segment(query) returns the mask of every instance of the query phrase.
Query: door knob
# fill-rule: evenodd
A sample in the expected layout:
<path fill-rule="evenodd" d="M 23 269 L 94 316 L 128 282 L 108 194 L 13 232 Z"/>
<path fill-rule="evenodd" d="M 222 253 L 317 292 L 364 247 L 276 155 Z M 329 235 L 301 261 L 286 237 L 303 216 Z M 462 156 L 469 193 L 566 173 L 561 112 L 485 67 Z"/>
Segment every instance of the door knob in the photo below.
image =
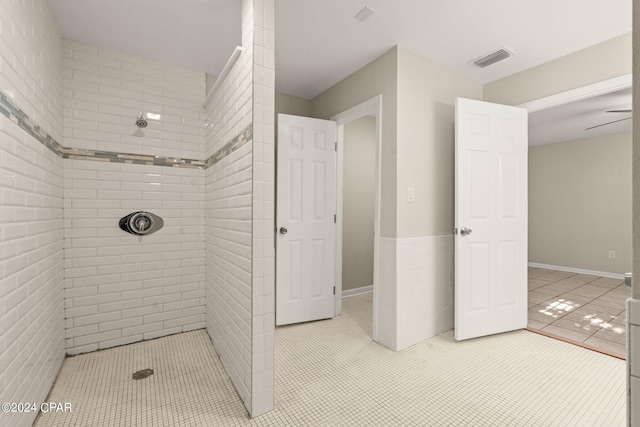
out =
<path fill-rule="evenodd" d="M 464 227 L 463 227 L 460 232 L 461 235 L 464 236 L 470 235 L 472 232 L 472 230 L 468 228 Z"/>
<path fill-rule="evenodd" d="M 288 230 L 284 227 L 280 227 L 279 232 L 284 235 L 287 234 Z"/>

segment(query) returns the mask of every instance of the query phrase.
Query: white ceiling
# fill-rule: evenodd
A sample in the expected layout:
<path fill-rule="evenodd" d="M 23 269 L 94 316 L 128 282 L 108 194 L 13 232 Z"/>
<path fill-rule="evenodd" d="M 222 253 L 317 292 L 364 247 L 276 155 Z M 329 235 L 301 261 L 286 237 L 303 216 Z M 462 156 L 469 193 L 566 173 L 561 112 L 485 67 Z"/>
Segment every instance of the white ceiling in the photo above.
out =
<path fill-rule="evenodd" d="M 631 113 L 605 112 L 609 110 L 620 110 L 631 109 L 632 103 L 632 89 L 629 88 L 548 109 L 535 112 L 529 114 L 529 146 L 540 145 L 558 142 L 577 140 L 621 132 L 628 132 L 632 130 L 632 120 L 626 119 L 631 117 Z M 586 129 L 593 126 L 599 126 L 592 129 Z"/>
<path fill-rule="evenodd" d="M 399 45 L 474 81 L 483 84 L 543 63 L 631 31 L 631 0 L 448 0 L 274 0 L 276 4 L 276 89 L 285 93 L 311 99 L 393 47 Z M 240 40 L 240 0 L 48 0 L 65 37 L 217 75 Z M 564 125 L 552 130 L 560 118 L 553 118 L 551 110 L 532 117 L 532 142 L 573 139 L 614 131 L 630 125 L 630 120 L 584 133 L 585 123 L 577 124 L 571 137 Z M 583 107 L 571 106 L 554 112 L 559 116 L 587 117 L 582 108 L 591 108 L 591 126 L 606 122 L 614 113 L 605 114 L 603 110 L 615 108 L 613 99 L 603 98 Z M 467 62 L 503 46 L 515 51 L 514 56 L 482 70 Z M 376 11 L 367 21 L 361 23 L 352 17 L 366 5 Z"/>
<path fill-rule="evenodd" d="M 276 0 L 276 90 L 306 98 L 312 98 L 397 44 L 476 82 L 483 84 L 543 63 L 631 31 L 631 0 L 434 0 Z M 506 46 L 516 52 L 514 56 L 482 70 L 467 63 L 502 46 Z M 352 18 L 365 4 L 376 11 L 365 23 Z"/>
<path fill-rule="evenodd" d="M 241 0 L 47 0 L 59 24 L 64 37 L 83 42 L 185 67 L 196 71 L 209 72 L 217 75 L 224 66 L 235 47 L 241 43 Z"/>

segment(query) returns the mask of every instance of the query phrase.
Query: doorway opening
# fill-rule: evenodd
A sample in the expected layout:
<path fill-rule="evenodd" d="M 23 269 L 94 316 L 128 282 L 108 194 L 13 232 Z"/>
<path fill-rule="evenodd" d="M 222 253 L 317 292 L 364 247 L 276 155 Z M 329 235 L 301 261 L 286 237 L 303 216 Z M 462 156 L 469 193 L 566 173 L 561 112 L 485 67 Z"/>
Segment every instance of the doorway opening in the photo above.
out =
<path fill-rule="evenodd" d="M 378 304 L 379 290 L 378 283 L 380 220 L 380 177 L 381 145 L 381 110 L 382 96 L 378 95 L 331 118 L 338 125 L 337 170 L 337 202 L 336 275 L 335 316 L 340 315 L 342 311 L 342 297 L 371 292 L 373 301 L 371 335 L 374 341 L 378 341 Z"/>
<path fill-rule="evenodd" d="M 530 113 L 529 185 L 530 213 L 529 281 L 528 329 L 620 358 L 625 358 L 625 301 L 630 295 L 630 289 L 623 284 L 624 273 L 631 270 L 631 183 L 630 176 L 631 139 L 629 126 L 632 83 L 631 74 L 618 77 L 519 105 Z M 591 209 L 603 205 L 602 213 Z M 592 230 L 583 236 L 579 230 Z"/>
<path fill-rule="evenodd" d="M 380 218 L 381 96 L 377 96 L 326 120 L 283 114 L 278 114 L 278 139 L 276 229 L 276 326 L 331 318 L 342 314 L 342 297 L 371 292 L 372 307 L 368 322 L 372 326 L 366 328 L 373 340 L 377 341 L 378 297 L 377 280 Z M 367 239 L 355 238 L 353 232 L 366 235 Z M 367 170 L 364 183 L 360 174 L 363 167 Z M 343 273 L 351 278 L 343 281 Z M 359 208 L 365 205 L 369 206 L 364 211 Z M 366 225 L 362 219 L 362 215 L 367 217 Z M 353 201 L 362 196 L 365 200 Z M 345 143 L 350 145 L 345 151 Z M 345 153 L 349 160 L 345 163 Z"/>

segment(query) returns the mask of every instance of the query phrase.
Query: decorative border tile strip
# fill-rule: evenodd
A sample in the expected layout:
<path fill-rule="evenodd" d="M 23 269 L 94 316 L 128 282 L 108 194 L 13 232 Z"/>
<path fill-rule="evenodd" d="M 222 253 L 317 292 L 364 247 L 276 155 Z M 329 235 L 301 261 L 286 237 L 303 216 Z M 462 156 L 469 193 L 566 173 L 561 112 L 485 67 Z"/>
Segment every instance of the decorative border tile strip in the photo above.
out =
<path fill-rule="evenodd" d="M 252 141 L 253 133 L 253 127 L 251 123 L 229 142 L 226 144 L 207 159 L 205 163 L 205 169 L 206 169 L 214 165 L 247 143 Z"/>
<path fill-rule="evenodd" d="M 137 164 L 170 167 L 177 167 L 201 169 L 209 168 L 229 155 L 236 150 L 252 140 L 253 128 L 250 123 L 243 131 L 205 161 L 200 160 L 116 152 L 63 147 L 43 129 L 39 126 L 23 111 L 17 107 L 9 96 L 0 90 L 0 113 L 15 123 L 54 153 L 62 158 L 119 163 Z"/>
<path fill-rule="evenodd" d="M 62 146 L 42 128 L 29 118 L 27 114 L 17 107 L 12 101 L 4 92 L 0 91 L 0 113 L 15 123 L 46 147 L 59 156 L 61 155 Z"/>
<path fill-rule="evenodd" d="M 204 169 L 206 163 L 201 160 L 156 156 L 152 155 L 134 154 L 106 151 L 71 148 L 62 147 L 61 152 L 61 156 L 68 159 L 89 160 L 116 163 L 122 163 L 148 165 L 170 167 L 178 167 L 200 169 Z"/>

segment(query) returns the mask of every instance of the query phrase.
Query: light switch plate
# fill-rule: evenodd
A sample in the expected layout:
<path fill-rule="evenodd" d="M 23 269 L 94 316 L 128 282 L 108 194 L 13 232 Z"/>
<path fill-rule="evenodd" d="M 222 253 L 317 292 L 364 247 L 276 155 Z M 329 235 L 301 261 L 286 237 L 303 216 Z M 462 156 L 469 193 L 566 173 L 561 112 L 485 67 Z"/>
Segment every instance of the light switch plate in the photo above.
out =
<path fill-rule="evenodd" d="M 408 202 L 411 203 L 415 202 L 415 187 L 408 187 Z"/>

